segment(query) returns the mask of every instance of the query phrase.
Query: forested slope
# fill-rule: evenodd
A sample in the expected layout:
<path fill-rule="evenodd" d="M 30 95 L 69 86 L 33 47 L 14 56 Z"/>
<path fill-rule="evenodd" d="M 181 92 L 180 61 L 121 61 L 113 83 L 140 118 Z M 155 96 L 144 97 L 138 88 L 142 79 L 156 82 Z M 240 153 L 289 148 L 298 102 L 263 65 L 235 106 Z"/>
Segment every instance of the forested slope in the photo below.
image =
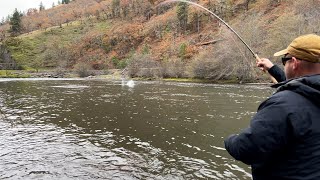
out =
<path fill-rule="evenodd" d="M 73 0 L 68 4 L 64 4 L 45 10 L 31 9 L 21 17 L 21 30 L 13 33 L 9 22 L 5 22 L 0 27 L 1 48 L 9 50 L 14 61 L 18 64 L 16 68 L 55 68 L 70 69 L 81 67 L 96 69 L 127 68 L 130 75 L 134 77 L 187 77 L 214 80 L 221 80 L 258 81 L 266 79 L 255 66 L 255 60 L 252 55 L 230 30 L 216 19 L 197 7 L 189 6 L 184 3 L 168 3 L 159 6 L 160 1 L 144 0 Z M 272 58 L 274 52 L 285 47 L 296 36 L 308 33 L 319 33 L 320 21 L 320 0 L 198 0 L 196 2 L 211 10 L 231 25 L 260 56 Z M 272 59 L 277 63 L 278 59 Z"/>

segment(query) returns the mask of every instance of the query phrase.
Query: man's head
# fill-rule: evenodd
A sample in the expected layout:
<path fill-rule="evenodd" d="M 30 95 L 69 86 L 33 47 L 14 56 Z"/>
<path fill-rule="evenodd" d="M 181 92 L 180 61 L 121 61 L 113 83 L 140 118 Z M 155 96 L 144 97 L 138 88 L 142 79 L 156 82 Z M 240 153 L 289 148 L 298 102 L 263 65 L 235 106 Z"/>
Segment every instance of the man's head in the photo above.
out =
<path fill-rule="evenodd" d="M 300 76 L 316 74 L 320 74 L 320 36 L 313 34 L 307 34 L 309 35 L 304 35 L 297 38 L 292 41 L 287 48 L 274 54 L 274 56 L 283 56 L 282 61 L 285 67 L 285 72 L 287 79 L 295 78 Z"/>

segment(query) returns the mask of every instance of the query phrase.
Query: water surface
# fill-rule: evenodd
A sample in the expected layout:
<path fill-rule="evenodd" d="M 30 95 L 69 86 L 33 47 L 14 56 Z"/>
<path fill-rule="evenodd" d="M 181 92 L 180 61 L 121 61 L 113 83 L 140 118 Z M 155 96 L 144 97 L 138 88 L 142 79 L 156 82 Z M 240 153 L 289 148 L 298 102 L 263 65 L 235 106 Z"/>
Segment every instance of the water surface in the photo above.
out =
<path fill-rule="evenodd" d="M 250 168 L 246 165 L 233 159 L 224 148 L 223 140 L 231 134 L 240 132 L 243 128 L 247 127 L 250 119 L 254 114 L 259 104 L 273 92 L 268 86 L 240 85 L 211 85 L 207 84 L 150 82 L 136 81 L 134 87 L 129 87 L 120 81 L 65 79 L 48 80 L 30 79 L 18 80 L 0 79 L 0 179 L 160 179 L 230 179 L 239 180 L 251 179 Z"/>

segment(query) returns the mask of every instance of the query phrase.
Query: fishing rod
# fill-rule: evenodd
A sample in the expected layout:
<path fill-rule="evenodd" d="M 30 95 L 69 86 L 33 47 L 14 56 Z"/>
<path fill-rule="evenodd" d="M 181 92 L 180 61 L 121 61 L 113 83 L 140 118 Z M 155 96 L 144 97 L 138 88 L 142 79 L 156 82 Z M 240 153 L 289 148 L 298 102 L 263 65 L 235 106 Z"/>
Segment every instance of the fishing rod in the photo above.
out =
<path fill-rule="evenodd" d="M 221 18 L 217 15 L 208 9 L 201 5 L 197 4 L 197 3 L 185 0 L 166 0 L 158 5 L 158 6 L 169 3 L 176 2 L 182 2 L 186 3 L 191 4 L 200 8 L 206 11 L 212 15 L 225 25 L 226 25 L 226 27 L 232 31 L 238 38 L 248 49 L 256 59 L 261 59 L 258 56 L 252 49 L 243 39 L 232 27 Z"/>
<path fill-rule="evenodd" d="M 256 59 L 257 61 L 261 61 L 261 59 L 259 57 L 252 49 L 243 39 L 232 27 L 221 18 L 217 15 L 208 9 L 203 6 L 191 1 L 185 0 L 167 0 L 156 6 L 159 6 L 170 3 L 177 2 L 182 2 L 190 4 L 198 7 L 206 11 L 212 15 L 216 18 L 221 22 L 237 36 L 239 40 L 243 43 Z M 271 79 L 274 83 L 278 83 L 277 82 L 274 77 L 269 74 Z"/>

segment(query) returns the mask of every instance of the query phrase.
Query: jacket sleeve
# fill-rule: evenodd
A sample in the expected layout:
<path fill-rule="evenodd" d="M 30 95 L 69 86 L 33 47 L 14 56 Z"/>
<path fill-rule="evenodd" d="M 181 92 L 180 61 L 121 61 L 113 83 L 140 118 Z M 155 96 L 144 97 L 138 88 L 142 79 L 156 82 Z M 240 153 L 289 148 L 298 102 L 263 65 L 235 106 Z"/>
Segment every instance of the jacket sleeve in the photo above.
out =
<path fill-rule="evenodd" d="M 275 65 L 268 70 L 269 74 L 275 78 L 278 82 L 281 82 L 286 80 L 286 77 L 284 72 L 279 66 Z"/>
<path fill-rule="evenodd" d="M 281 151 L 286 145 L 289 141 L 288 135 L 289 131 L 286 121 L 287 117 L 286 108 L 287 106 L 285 101 L 280 100 L 284 98 L 275 95 L 270 98 L 261 104 L 256 114 L 251 121 L 250 126 L 238 135 L 232 135 L 224 141 L 226 150 L 236 159 L 241 161 L 249 165 L 257 164 L 262 163 L 266 161 L 270 158 L 276 153 Z"/>

